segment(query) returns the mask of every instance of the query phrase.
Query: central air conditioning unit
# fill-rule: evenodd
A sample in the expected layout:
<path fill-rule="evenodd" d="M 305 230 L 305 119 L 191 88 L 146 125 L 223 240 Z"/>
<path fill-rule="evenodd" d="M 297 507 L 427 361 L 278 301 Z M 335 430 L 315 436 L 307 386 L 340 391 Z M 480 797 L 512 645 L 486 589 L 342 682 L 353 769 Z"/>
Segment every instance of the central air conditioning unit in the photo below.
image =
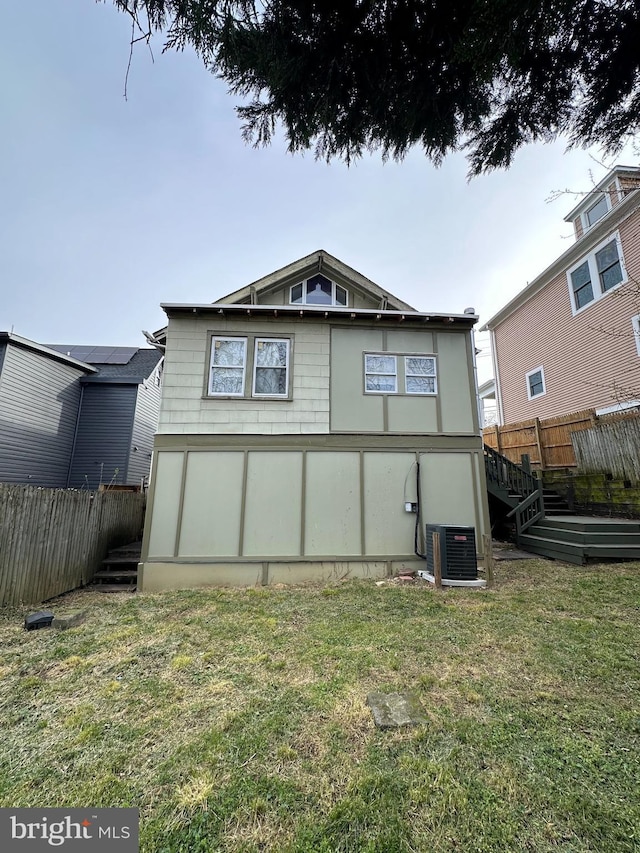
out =
<path fill-rule="evenodd" d="M 468 527 L 439 524 L 427 524 L 425 529 L 426 561 L 427 567 L 426 572 L 418 574 L 433 582 L 434 578 L 434 553 L 433 534 L 435 533 L 439 541 L 440 549 L 441 576 L 443 585 L 456 586 L 485 586 L 485 581 L 478 579 L 475 532 L 474 527 Z"/>

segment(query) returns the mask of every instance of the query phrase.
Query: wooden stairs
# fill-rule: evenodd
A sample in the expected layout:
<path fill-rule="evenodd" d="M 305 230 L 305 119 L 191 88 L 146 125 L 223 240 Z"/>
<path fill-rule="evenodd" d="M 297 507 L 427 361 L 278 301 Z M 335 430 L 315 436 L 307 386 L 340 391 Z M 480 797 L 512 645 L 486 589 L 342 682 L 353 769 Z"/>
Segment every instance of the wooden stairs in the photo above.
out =
<path fill-rule="evenodd" d="M 571 515 L 560 516 L 546 515 L 541 521 L 529 527 L 519 538 L 519 547 L 530 552 L 580 565 L 590 562 L 601 562 L 623 560 L 640 560 L 640 522 L 622 519 L 587 517 Z"/>
<path fill-rule="evenodd" d="M 108 592 L 136 591 L 138 567 L 141 553 L 141 542 L 134 542 L 109 551 L 108 555 L 102 562 L 101 567 L 95 574 L 90 586 L 97 591 Z"/>
<path fill-rule="evenodd" d="M 574 515 L 562 498 L 551 490 L 543 489 L 541 481 L 532 474 L 527 465 L 518 466 L 485 444 L 485 470 L 489 494 L 504 507 L 504 516 L 515 520 L 515 536 L 518 547 L 531 553 L 580 565 L 590 562 L 621 560 L 640 560 L 640 521 Z"/>

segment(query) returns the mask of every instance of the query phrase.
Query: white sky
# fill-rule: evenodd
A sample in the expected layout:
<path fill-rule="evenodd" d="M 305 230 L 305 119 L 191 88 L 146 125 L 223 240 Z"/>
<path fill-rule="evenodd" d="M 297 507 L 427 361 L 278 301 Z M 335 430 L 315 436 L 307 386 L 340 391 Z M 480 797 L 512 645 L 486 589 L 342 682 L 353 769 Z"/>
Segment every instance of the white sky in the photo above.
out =
<path fill-rule="evenodd" d="M 564 189 L 586 191 L 606 173 L 586 151 L 565 152 L 564 143 L 523 149 L 511 169 L 467 181 L 464 156 L 452 156 L 437 170 L 416 150 L 402 164 L 382 163 L 378 155 L 351 166 L 316 162 L 311 154 L 290 156 L 282 142 L 257 151 L 243 143 L 234 109 L 236 102 L 191 53 L 162 55 L 159 40 L 154 45 L 155 65 L 141 43 L 134 54 L 126 101 L 123 92 L 131 32 L 126 18 L 111 5 L 83 0 L 1 0 L 0 60 L 3 130 L 0 140 L 0 328 L 40 342 L 106 345 L 145 345 L 139 330 L 160 328 L 166 321 L 159 302 L 208 302 L 232 291 L 321 247 L 420 310 L 458 313 L 473 305 L 484 322 L 568 247 L 573 228 L 562 221 L 577 199 L 569 194 L 547 204 L 551 192 Z M 480 335 L 479 381 L 491 375 L 485 335 Z M 638 159 L 628 149 L 614 161 L 634 165 Z"/>

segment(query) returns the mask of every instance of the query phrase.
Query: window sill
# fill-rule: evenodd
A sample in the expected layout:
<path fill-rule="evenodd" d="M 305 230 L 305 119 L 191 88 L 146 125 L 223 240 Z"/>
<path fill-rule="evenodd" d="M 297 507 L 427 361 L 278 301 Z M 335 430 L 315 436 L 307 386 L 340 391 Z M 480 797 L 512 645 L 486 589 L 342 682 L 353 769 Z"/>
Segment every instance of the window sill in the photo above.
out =
<path fill-rule="evenodd" d="M 203 394 L 201 397 L 202 400 L 211 402 L 224 401 L 233 401 L 239 403 L 262 403 L 266 402 L 285 403 L 293 401 L 293 397 L 249 396 L 221 395 L 213 395 Z"/>

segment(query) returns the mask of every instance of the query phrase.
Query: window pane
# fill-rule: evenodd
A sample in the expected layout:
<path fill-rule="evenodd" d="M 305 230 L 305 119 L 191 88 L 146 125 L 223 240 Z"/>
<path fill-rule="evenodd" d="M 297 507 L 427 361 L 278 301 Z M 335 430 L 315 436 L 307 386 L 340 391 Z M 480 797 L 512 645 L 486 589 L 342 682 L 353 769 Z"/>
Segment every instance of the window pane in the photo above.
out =
<path fill-rule="evenodd" d="M 435 377 L 408 376 L 406 378 L 406 389 L 407 393 L 426 394 L 435 394 L 436 390 L 435 385 Z"/>
<path fill-rule="evenodd" d="M 319 274 L 307 280 L 306 295 L 306 304 L 317 304 L 332 305 L 332 282 L 323 275 Z"/>
<path fill-rule="evenodd" d="M 259 367 L 266 367 L 270 366 L 277 367 L 285 367 L 287 363 L 288 341 L 266 341 L 258 340 L 256 343 L 256 365 Z"/>
<path fill-rule="evenodd" d="M 302 284 L 297 284 L 291 288 L 291 295 L 290 300 L 291 304 L 297 304 L 302 302 L 303 287 Z"/>
<path fill-rule="evenodd" d="M 336 284 L 335 292 L 336 300 L 336 304 L 342 306 L 347 306 L 347 291 L 343 288 L 337 285 Z"/>
<path fill-rule="evenodd" d="M 243 392 L 243 368 L 212 367 L 210 394 L 224 394 L 241 395 Z"/>
<path fill-rule="evenodd" d="M 612 267 L 600 273 L 600 278 L 603 291 L 606 291 L 614 287 L 621 282 L 623 277 L 621 270 L 620 263 L 616 262 Z"/>
<path fill-rule="evenodd" d="M 541 371 L 537 371 L 529 376 L 529 382 L 530 396 L 532 397 L 543 393 L 544 389 Z"/>
<path fill-rule="evenodd" d="M 435 376 L 435 359 L 426 357 L 405 357 L 405 370 L 407 375 L 416 375 Z"/>
<path fill-rule="evenodd" d="M 593 300 L 593 291 L 591 282 L 588 262 L 584 262 L 575 270 L 571 274 L 572 285 L 574 292 L 576 308 L 582 307 Z"/>
<path fill-rule="evenodd" d="M 600 199 L 587 211 L 586 215 L 587 223 L 591 226 L 600 219 L 608 212 L 606 199 L 603 194 Z"/>
<path fill-rule="evenodd" d="M 367 373 L 371 373 L 396 374 L 396 358 L 392 356 L 366 355 L 365 358 L 365 370 Z"/>
<path fill-rule="evenodd" d="M 259 367 L 256 369 L 255 384 L 255 393 L 258 394 L 287 396 L 287 371 L 283 368 Z"/>
<path fill-rule="evenodd" d="M 396 376 L 389 376 L 373 375 L 367 374 L 365 384 L 366 390 L 369 391 L 389 392 L 396 393 Z"/>
<path fill-rule="evenodd" d="M 622 281 L 622 273 L 617 248 L 616 242 L 612 241 L 595 255 L 597 267 L 598 268 L 602 290 L 606 291 Z"/>
<path fill-rule="evenodd" d="M 234 366 L 238 367 L 244 365 L 246 341 L 242 340 L 214 340 L 213 353 L 213 364 L 217 365 Z"/>

